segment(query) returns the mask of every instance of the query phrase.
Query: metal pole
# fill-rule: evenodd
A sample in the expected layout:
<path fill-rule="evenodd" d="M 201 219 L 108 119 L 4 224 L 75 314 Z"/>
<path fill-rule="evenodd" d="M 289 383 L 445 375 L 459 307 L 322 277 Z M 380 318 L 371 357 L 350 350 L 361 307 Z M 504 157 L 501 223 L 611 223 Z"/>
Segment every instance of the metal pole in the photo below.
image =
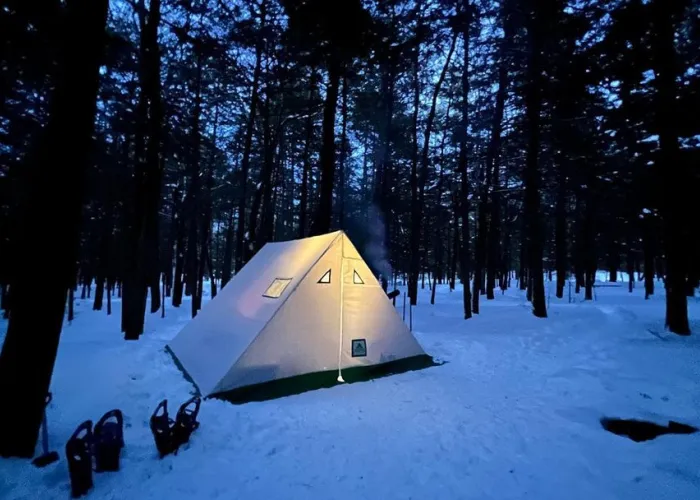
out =
<path fill-rule="evenodd" d="M 409 304 L 409 313 L 410 323 L 409 328 L 411 332 L 412 330 L 412 304 Z"/>

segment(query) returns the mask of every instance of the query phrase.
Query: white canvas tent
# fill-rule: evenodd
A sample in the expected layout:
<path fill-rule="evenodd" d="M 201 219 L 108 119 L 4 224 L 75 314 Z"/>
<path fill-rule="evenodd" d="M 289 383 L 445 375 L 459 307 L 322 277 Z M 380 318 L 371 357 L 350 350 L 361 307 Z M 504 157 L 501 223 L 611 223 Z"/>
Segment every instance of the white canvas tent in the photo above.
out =
<path fill-rule="evenodd" d="M 366 367 L 419 356 L 427 357 L 396 311 L 370 270 L 344 232 L 290 241 L 266 244 L 221 291 L 169 344 L 170 351 L 204 396 L 225 392 L 251 385 L 312 373 L 344 370 L 355 367 Z"/>

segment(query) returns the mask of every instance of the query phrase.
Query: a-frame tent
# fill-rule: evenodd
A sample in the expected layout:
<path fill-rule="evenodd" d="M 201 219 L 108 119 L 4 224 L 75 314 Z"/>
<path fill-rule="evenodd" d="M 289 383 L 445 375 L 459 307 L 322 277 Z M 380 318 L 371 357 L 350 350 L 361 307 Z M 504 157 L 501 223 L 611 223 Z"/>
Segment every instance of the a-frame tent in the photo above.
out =
<path fill-rule="evenodd" d="M 179 365 L 204 396 L 227 393 L 233 401 L 263 399 L 332 385 L 337 381 L 350 381 L 428 366 L 432 363 L 400 317 L 369 268 L 345 233 L 340 231 L 325 235 L 265 245 L 197 316 L 184 327 L 168 346 Z"/>

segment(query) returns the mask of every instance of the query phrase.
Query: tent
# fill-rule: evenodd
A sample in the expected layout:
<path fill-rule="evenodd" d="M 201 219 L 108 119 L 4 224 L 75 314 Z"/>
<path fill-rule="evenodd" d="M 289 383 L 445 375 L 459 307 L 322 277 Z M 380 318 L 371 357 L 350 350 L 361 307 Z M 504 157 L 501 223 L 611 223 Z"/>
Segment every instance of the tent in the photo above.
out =
<path fill-rule="evenodd" d="M 339 232 L 296 240 L 266 244 L 169 344 L 168 348 L 180 367 L 204 396 L 228 394 L 231 400 L 259 400 L 364 378 L 428 366 L 433 364 L 399 316 L 371 271 L 345 233 Z"/>

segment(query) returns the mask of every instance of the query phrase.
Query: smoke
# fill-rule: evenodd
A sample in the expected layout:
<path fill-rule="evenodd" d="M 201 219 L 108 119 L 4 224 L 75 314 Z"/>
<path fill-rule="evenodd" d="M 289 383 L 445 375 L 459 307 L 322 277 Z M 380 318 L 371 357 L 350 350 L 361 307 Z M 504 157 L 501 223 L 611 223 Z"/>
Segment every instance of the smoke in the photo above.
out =
<path fill-rule="evenodd" d="M 386 245 L 386 228 L 383 215 L 379 208 L 372 204 L 369 208 L 367 214 L 367 224 L 366 229 L 367 233 L 367 237 L 364 250 L 364 257 L 369 261 L 370 265 L 377 271 L 387 280 L 391 280 L 392 274 L 392 268 L 389 259 L 389 254 Z"/>

